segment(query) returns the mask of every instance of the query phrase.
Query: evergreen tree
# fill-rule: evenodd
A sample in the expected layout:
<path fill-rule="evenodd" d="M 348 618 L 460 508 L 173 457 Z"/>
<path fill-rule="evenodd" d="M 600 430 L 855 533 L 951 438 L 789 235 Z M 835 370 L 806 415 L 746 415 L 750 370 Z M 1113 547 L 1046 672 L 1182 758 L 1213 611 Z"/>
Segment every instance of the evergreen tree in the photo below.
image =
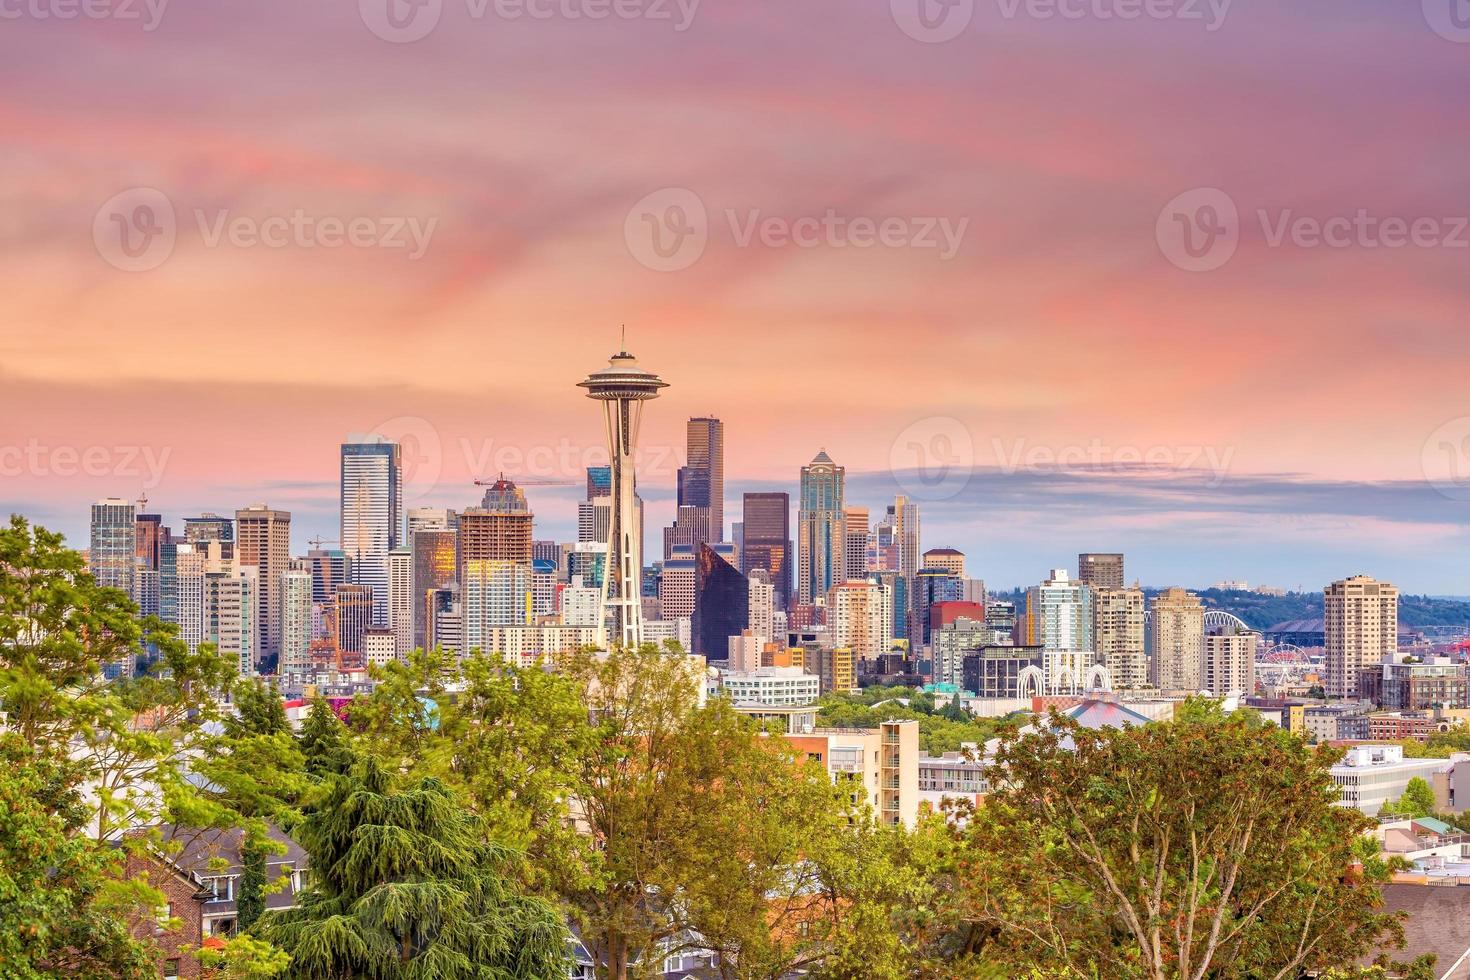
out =
<path fill-rule="evenodd" d="M 267 851 L 259 841 L 253 840 L 247 836 L 242 843 L 242 858 L 243 866 L 240 891 L 237 903 L 237 927 L 242 932 L 248 930 L 264 912 L 267 883 Z"/>
<path fill-rule="evenodd" d="M 311 775 L 319 778 L 346 774 L 354 761 L 354 755 L 349 745 L 346 728 L 329 703 L 318 694 L 310 703 L 310 709 L 297 737 L 297 744 L 305 759 L 305 768 Z"/>
<path fill-rule="evenodd" d="M 261 735 L 286 734 L 290 732 L 290 726 L 285 713 L 284 702 L 274 684 L 259 678 L 241 678 L 234 687 L 233 694 L 237 715 L 227 719 L 226 725 L 229 732 L 236 735 L 250 734 Z"/>
<path fill-rule="evenodd" d="M 362 976 L 394 980 L 401 978 L 541 980 L 566 974 L 567 930 L 553 908 L 541 900 L 527 897 L 502 873 L 508 854 L 485 840 L 484 827 L 435 779 L 422 779 L 400 789 L 373 759 L 365 759 L 346 777 L 332 777 L 320 805 L 306 817 L 298 837 L 312 858 L 312 883 L 293 909 L 268 911 L 257 923 L 257 933 L 292 956 L 289 976 L 309 980 Z"/>

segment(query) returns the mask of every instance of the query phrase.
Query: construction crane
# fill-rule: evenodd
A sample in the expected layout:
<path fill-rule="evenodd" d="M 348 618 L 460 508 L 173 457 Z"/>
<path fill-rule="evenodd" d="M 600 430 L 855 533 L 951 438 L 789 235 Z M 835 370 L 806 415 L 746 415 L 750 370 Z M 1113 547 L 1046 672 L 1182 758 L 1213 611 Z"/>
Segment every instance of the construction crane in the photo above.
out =
<path fill-rule="evenodd" d="M 582 479 L 569 479 L 547 480 L 532 478 L 513 478 L 508 481 L 519 487 L 536 486 L 574 486 L 581 485 Z M 477 486 L 486 487 L 507 480 L 502 471 L 496 480 L 474 479 L 473 484 Z"/>
<path fill-rule="evenodd" d="M 318 536 L 307 539 L 307 543 L 312 546 L 314 550 L 320 550 L 320 546 L 324 543 L 340 543 L 339 539 L 325 539 Z"/>

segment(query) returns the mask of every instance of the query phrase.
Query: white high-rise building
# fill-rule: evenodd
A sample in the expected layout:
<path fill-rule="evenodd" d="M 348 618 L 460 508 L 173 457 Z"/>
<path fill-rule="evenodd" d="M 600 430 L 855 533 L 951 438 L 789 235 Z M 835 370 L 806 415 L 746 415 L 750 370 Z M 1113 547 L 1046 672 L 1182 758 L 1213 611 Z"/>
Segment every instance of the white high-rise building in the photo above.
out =
<path fill-rule="evenodd" d="M 389 618 L 389 554 L 399 546 L 403 531 L 401 447 L 380 439 L 376 441 L 348 442 L 341 446 L 340 503 L 340 543 L 349 560 L 349 575 L 352 583 L 371 587 L 373 626 L 387 627 Z"/>
<path fill-rule="evenodd" d="M 762 568 L 756 568 L 748 577 L 748 628 L 755 637 L 763 643 L 772 641 L 776 635 L 775 626 L 775 588 L 768 571 Z"/>
<path fill-rule="evenodd" d="M 415 600 L 413 580 L 414 574 L 413 552 L 407 547 L 393 549 L 389 554 L 389 619 L 387 627 L 395 638 L 394 654 L 396 659 L 406 660 L 414 645 L 414 622 Z"/>
<path fill-rule="evenodd" d="M 1048 579 L 1028 589 L 1022 635 L 1026 644 L 1043 647 L 1042 668 L 1049 693 L 1084 691 L 1095 683 L 1093 667 L 1098 664 L 1094 632 L 1094 591 L 1087 585 L 1071 578 L 1066 569 L 1053 569 Z"/>
<path fill-rule="evenodd" d="M 134 503 L 118 498 L 107 498 L 92 504 L 88 558 L 89 570 L 99 585 L 123 590 L 131 597 L 135 597 L 136 537 L 137 533 Z"/>
<path fill-rule="evenodd" d="M 583 576 L 574 574 L 571 584 L 561 591 L 561 609 L 562 625 L 569 627 L 594 627 L 600 625 L 601 609 L 601 590 L 583 585 Z"/>
<path fill-rule="evenodd" d="M 204 597 L 204 639 L 216 646 L 217 651 L 235 662 L 241 676 L 247 677 L 255 675 L 259 656 L 260 614 L 261 593 L 258 569 L 253 566 L 244 566 L 237 569 L 229 568 L 205 573 L 203 577 Z"/>
<path fill-rule="evenodd" d="M 875 659 L 890 652 L 893 640 L 892 597 L 890 589 L 879 581 L 855 581 L 834 586 L 828 595 L 829 632 L 833 649 L 849 649 L 858 661 Z"/>
<path fill-rule="evenodd" d="M 199 646 L 205 639 L 205 577 L 207 565 L 206 542 L 197 544 L 181 543 L 177 546 L 176 566 L 177 616 L 179 639 L 185 643 L 191 652 L 197 652 Z"/>
<path fill-rule="evenodd" d="M 1208 633 L 1204 639 L 1204 687 L 1217 697 L 1232 695 L 1252 695 L 1255 690 L 1255 657 L 1260 635 L 1249 630 L 1230 633 Z"/>
<path fill-rule="evenodd" d="M 308 568 L 293 568 L 281 574 L 281 603 L 282 644 L 279 668 L 280 673 L 303 673 L 309 664 L 312 629 L 312 575 Z"/>
<path fill-rule="evenodd" d="M 532 568 L 524 562 L 492 559 L 475 559 L 465 563 L 465 580 L 461 585 L 463 649 L 467 652 L 478 650 L 487 655 L 504 652 L 491 647 L 495 627 L 533 626 Z"/>

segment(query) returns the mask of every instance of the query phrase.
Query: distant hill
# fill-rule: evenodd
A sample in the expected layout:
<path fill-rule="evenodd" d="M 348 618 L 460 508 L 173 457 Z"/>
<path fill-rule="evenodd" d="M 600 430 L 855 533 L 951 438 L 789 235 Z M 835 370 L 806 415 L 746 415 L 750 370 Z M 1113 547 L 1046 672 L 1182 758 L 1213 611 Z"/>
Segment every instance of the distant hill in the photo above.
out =
<path fill-rule="evenodd" d="M 1321 618 L 1323 610 L 1323 596 L 1321 592 L 1293 593 L 1277 596 L 1246 592 L 1206 589 L 1195 590 L 1208 608 L 1224 610 L 1237 616 L 1253 629 L 1262 629 L 1288 620 Z M 1399 620 L 1401 625 L 1412 627 L 1470 625 L 1470 601 L 1415 595 L 1401 595 L 1399 607 Z M 1024 590 L 1014 590 L 1008 593 L 997 593 L 998 597 L 1015 601 L 1019 610 L 1024 604 Z M 1145 592 L 1151 596 L 1160 590 L 1146 587 Z"/>

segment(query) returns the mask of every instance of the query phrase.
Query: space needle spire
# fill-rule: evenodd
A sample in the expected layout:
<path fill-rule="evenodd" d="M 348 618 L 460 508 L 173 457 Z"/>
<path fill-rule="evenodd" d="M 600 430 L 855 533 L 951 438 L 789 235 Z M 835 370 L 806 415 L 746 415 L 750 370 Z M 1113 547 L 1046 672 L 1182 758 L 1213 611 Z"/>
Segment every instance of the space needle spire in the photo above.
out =
<path fill-rule="evenodd" d="M 591 399 L 603 402 L 611 470 L 611 502 L 607 549 L 602 579 L 602 608 L 608 643 L 635 650 L 642 642 L 641 595 L 642 528 L 637 510 L 634 458 L 643 403 L 658 397 L 667 384 L 654 374 L 639 367 L 636 358 L 627 352 L 625 342 L 619 352 L 610 358 L 608 366 L 578 383 Z"/>

